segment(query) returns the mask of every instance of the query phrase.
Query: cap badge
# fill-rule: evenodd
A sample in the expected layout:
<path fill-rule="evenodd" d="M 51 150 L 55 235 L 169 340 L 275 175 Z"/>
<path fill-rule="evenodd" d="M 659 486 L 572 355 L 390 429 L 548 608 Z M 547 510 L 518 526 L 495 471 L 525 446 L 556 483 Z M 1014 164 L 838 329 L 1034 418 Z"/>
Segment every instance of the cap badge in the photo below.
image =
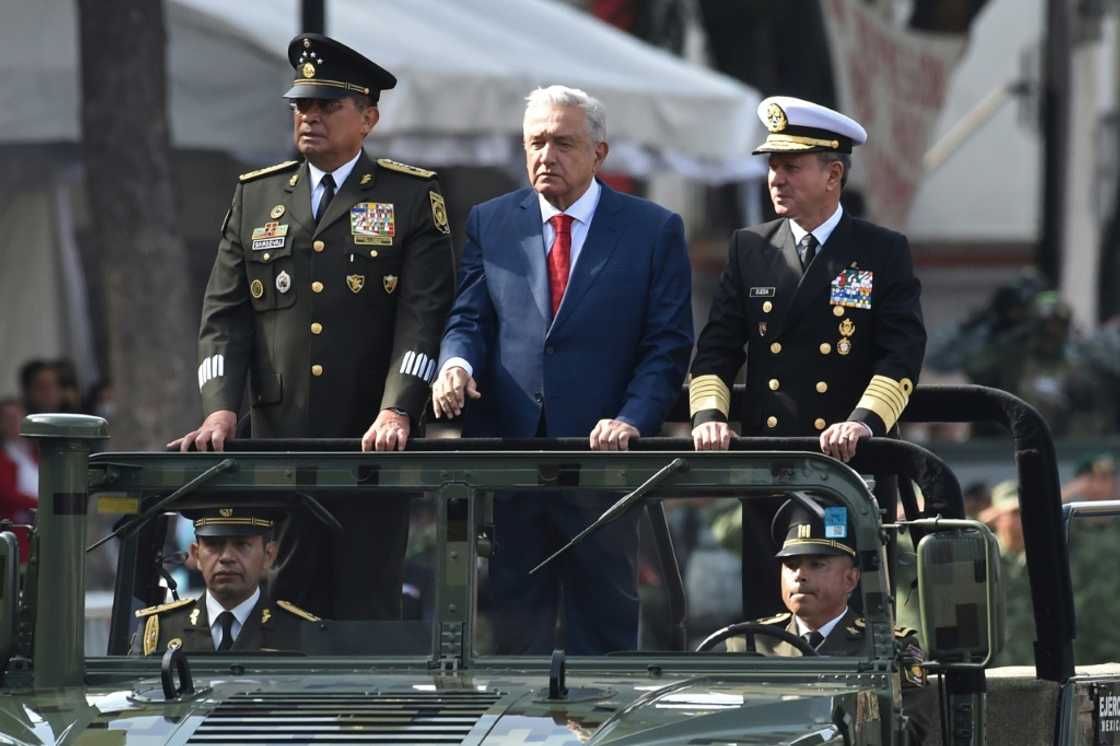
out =
<path fill-rule="evenodd" d="M 352 293 L 357 294 L 364 288 L 365 280 L 365 276 L 355 274 L 353 275 L 347 275 L 346 278 L 347 284 Z"/>
<path fill-rule="evenodd" d="M 767 109 L 766 125 L 769 131 L 776 133 L 781 132 L 786 128 L 788 121 L 783 109 L 776 103 L 770 103 Z"/>
<path fill-rule="evenodd" d="M 222 517 L 228 518 L 233 515 L 233 508 L 221 508 L 219 512 Z"/>
<path fill-rule="evenodd" d="M 303 45 L 305 49 L 310 48 L 311 44 L 310 40 L 305 38 L 303 41 Z"/>
<path fill-rule="evenodd" d="M 811 538 L 811 526 L 808 524 L 799 524 L 797 528 L 798 530 L 798 538 Z"/>
<path fill-rule="evenodd" d="M 314 65 L 309 62 L 302 65 L 301 72 L 305 78 L 314 78 L 316 71 Z"/>

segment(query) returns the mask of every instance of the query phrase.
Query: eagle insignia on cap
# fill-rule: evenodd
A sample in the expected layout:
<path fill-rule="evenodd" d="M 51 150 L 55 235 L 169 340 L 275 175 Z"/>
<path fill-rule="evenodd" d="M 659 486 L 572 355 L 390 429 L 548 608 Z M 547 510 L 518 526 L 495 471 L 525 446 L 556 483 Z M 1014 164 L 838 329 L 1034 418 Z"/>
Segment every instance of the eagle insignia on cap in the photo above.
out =
<path fill-rule="evenodd" d="M 777 133 L 782 131 L 786 128 L 788 121 L 784 111 L 778 103 L 771 103 L 767 109 L 766 125 L 769 131 Z"/>
<path fill-rule="evenodd" d="M 316 69 L 312 63 L 308 62 L 303 64 L 301 71 L 305 78 L 313 78 L 315 75 Z"/>

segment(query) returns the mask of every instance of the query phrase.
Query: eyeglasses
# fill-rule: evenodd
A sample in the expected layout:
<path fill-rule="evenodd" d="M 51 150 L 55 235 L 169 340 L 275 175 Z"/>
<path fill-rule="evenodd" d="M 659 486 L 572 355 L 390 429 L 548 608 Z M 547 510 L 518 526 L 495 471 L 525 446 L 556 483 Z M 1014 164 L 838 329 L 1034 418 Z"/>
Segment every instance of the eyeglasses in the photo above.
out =
<path fill-rule="evenodd" d="M 290 101 L 289 105 L 292 111 L 305 115 L 317 108 L 323 116 L 328 116 L 338 112 L 345 106 L 345 99 L 324 99 L 302 98 Z"/>

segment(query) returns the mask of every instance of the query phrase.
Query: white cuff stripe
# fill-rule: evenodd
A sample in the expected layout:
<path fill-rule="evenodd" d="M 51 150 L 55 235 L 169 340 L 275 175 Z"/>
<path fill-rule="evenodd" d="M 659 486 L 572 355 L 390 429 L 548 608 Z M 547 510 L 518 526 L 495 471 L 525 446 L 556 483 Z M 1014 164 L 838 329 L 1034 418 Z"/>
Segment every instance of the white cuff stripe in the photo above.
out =
<path fill-rule="evenodd" d="M 427 369 L 424 377 L 426 382 L 430 383 L 434 380 L 435 366 L 436 361 L 434 359 L 430 359 L 428 363 Z"/>
<path fill-rule="evenodd" d="M 218 354 L 203 359 L 198 368 L 198 379 L 200 391 L 208 381 L 224 376 L 224 355 Z"/>
<path fill-rule="evenodd" d="M 400 373 L 413 376 L 421 379 L 428 383 L 434 379 L 436 364 L 436 360 L 424 353 L 409 350 L 403 355 L 400 369 Z"/>
<path fill-rule="evenodd" d="M 408 373 L 413 359 L 416 353 L 409 351 L 403 356 L 402 364 L 399 372 L 402 374 Z"/>

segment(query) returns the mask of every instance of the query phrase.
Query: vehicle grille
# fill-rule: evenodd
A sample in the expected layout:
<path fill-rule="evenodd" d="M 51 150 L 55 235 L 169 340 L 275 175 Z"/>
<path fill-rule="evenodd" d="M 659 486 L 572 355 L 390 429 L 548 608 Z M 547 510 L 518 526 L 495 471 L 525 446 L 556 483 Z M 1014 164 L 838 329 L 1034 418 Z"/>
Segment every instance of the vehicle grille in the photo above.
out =
<path fill-rule="evenodd" d="M 499 698 L 501 693 L 466 691 L 428 692 L 345 692 L 313 693 L 301 692 L 261 692 L 238 695 L 229 698 L 208 715 L 189 740 L 190 744 L 326 744 L 460 744 L 476 723 Z"/>

